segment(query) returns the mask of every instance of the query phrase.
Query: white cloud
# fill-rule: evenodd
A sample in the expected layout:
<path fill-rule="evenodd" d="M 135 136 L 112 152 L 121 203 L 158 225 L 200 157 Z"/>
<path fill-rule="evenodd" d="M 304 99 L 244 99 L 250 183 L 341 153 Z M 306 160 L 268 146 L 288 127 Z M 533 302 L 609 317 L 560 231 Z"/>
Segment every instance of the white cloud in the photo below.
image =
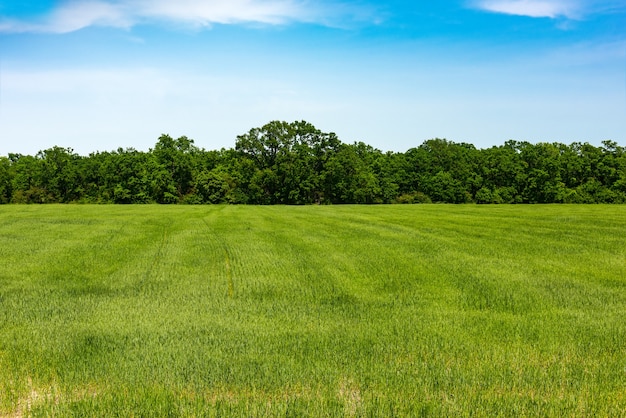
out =
<path fill-rule="evenodd" d="M 92 1 L 79 1 L 67 2 L 60 5 L 49 14 L 29 21 L 11 20 L 0 21 L 0 32 L 23 32 L 66 33 L 75 31 L 92 25 L 122 27 L 129 27 L 135 18 L 122 3 L 111 3 L 103 1 L 94 0 Z"/>
<path fill-rule="evenodd" d="M 140 23 L 150 22 L 154 20 L 191 25 L 202 27 L 214 24 L 253 23 L 270 24 L 282 24 L 294 21 L 303 21 L 308 22 L 324 20 L 319 11 L 319 5 L 314 9 L 307 2 L 299 0 L 126 0 L 70 0 L 61 4 L 49 14 L 33 21 L 4 19 L 0 21 L 0 32 L 24 32 L 67 33 L 91 26 L 127 28 Z"/>
<path fill-rule="evenodd" d="M 274 0 L 270 1 L 248 0 L 209 1 L 187 0 L 179 0 L 175 2 L 164 0 L 154 1 L 150 0 L 136 1 L 134 6 L 136 13 L 143 17 L 194 23 L 204 26 L 213 23 L 221 23 L 225 24 L 241 22 L 253 22 L 273 24 L 279 24 L 291 20 L 301 20 L 305 17 L 303 7 L 290 0 Z"/>
<path fill-rule="evenodd" d="M 125 12 L 124 8 L 119 5 L 112 4 L 100 1 L 88 1 L 84 2 L 77 2 L 64 5 L 56 10 L 52 14 L 48 23 L 51 32 L 69 32 L 81 29 L 88 26 L 97 25 L 105 26 L 126 27 L 130 26 L 132 21 L 132 16 L 128 16 Z"/>
<path fill-rule="evenodd" d="M 564 17 L 572 19 L 579 18 L 581 10 L 576 1 L 568 0 L 481 0 L 476 4 L 477 8 L 488 11 L 498 13 L 531 17 L 538 18 L 553 18 Z"/>

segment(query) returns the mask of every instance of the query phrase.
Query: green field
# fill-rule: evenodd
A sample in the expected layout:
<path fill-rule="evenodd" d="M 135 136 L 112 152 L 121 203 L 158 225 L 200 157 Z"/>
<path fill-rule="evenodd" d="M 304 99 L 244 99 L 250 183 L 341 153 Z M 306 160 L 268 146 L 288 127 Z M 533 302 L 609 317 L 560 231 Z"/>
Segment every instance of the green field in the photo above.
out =
<path fill-rule="evenodd" d="M 501 416 L 626 416 L 626 206 L 525 206 L 427 205 L 266 207 L 244 206 L 8 206 L 0 207 L 0 417 L 43 416 Z"/>

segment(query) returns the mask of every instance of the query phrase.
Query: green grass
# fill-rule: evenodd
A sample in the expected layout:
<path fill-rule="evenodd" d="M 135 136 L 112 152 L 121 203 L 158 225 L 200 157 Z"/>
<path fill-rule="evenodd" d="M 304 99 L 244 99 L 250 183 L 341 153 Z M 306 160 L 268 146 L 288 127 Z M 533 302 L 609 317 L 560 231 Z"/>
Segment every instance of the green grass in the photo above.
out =
<path fill-rule="evenodd" d="M 626 206 L 486 206 L 462 205 L 290 207 L 212 206 L 8 206 L 0 207 L 0 416 L 315 416 L 626 416 Z"/>

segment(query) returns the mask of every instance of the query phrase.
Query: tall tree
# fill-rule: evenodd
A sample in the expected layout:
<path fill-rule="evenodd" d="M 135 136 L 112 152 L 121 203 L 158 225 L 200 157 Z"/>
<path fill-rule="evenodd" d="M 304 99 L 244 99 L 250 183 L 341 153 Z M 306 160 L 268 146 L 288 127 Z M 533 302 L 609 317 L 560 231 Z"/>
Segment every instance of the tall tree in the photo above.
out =
<path fill-rule="evenodd" d="M 306 121 L 289 122 L 273 121 L 260 128 L 254 128 L 245 134 L 238 136 L 235 148 L 242 157 L 252 162 L 256 170 L 249 185 L 254 191 L 263 195 L 255 199 L 261 203 L 303 204 L 323 200 L 323 193 L 321 183 L 322 173 L 331 154 L 336 152 L 340 143 L 334 133 L 323 133 Z"/>
<path fill-rule="evenodd" d="M 43 185 L 43 178 L 42 161 L 33 156 L 18 154 L 9 154 L 9 159 L 12 164 L 12 187 L 13 192 L 11 201 L 14 203 L 46 203 L 54 200 L 48 194 Z"/>
<path fill-rule="evenodd" d="M 194 145 L 194 141 L 185 136 L 175 139 L 167 135 L 162 135 L 158 140 L 152 153 L 154 157 L 154 164 L 152 173 L 154 190 L 156 195 L 157 201 L 161 203 L 176 203 L 192 192 L 193 188 L 193 174 L 195 170 L 194 166 L 198 163 L 197 154 L 201 151 Z"/>
<path fill-rule="evenodd" d="M 12 184 L 11 161 L 6 157 L 0 157 L 0 204 L 8 203 L 11 201 L 12 191 Z"/>
<path fill-rule="evenodd" d="M 78 188 L 80 182 L 78 170 L 78 160 L 81 158 L 70 148 L 63 148 L 57 146 L 41 151 L 37 154 L 37 158 L 41 160 L 41 186 L 45 191 L 51 201 L 66 203 L 76 200 L 79 192 Z"/>

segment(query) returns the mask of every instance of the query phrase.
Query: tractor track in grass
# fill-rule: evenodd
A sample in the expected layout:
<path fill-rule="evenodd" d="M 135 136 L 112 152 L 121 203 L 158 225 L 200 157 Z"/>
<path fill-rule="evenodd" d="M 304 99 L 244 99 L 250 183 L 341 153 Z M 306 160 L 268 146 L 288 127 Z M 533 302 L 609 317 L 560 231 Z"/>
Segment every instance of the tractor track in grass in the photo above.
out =
<path fill-rule="evenodd" d="M 168 227 L 163 227 L 161 238 L 159 242 L 158 247 L 154 255 L 139 284 L 139 288 L 142 288 L 145 283 L 153 277 L 156 271 L 158 271 L 158 265 L 164 253 L 164 249 L 166 248 L 168 237 Z"/>
<path fill-rule="evenodd" d="M 225 270 L 227 281 L 227 293 L 229 298 L 233 298 L 235 290 L 231 264 L 231 255 L 228 247 L 225 242 L 224 238 L 211 227 L 206 218 L 201 218 L 204 224 L 209 232 L 209 235 L 213 236 L 217 244 L 221 249 L 223 253 Z"/>

